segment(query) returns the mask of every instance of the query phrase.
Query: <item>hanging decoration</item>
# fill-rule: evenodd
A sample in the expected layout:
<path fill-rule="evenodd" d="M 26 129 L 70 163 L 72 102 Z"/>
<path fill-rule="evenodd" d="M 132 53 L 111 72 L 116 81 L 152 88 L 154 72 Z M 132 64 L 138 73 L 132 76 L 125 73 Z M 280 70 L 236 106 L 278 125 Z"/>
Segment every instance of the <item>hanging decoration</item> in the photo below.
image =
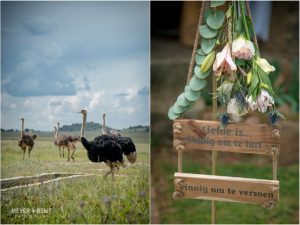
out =
<path fill-rule="evenodd" d="M 205 11 L 202 25 L 198 26 L 198 31 L 201 37 L 200 43 L 195 55 L 195 64 L 192 76 L 185 87 L 183 92 L 178 97 L 175 103 L 168 111 L 168 115 L 171 121 L 181 117 L 184 112 L 193 107 L 195 101 L 200 97 L 203 90 L 207 85 L 207 79 L 209 75 L 216 76 L 218 83 L 218 87 L 213 96 L 218 99 L 220 105 L 226 105 L 226 111 L 221 113 L 219 118 L 223 127 L 227 125 L 228 121 L 235 117 L 243 116 L 252 111 L 258 111 L 262 113 L 268 113 L 270 123 L 273 124 L 277 122 L 279 118 L 283 117 L 275 108 L 275 103 L 274 99 L 276 95 L 269 78 L 276 69 L 267 60 L 260 55 L 251 16 L 246 8 L 246 3 L 243 1 L 233 1 L 228 3 L 228 9 L 226 13 L 215 8 L 224 4 L 224 1 L 211 1 L 210 6 Z"/>
<path fill-rule="evenodd" d="M 196 199 L 211 200 L 211 223 L 216 225 L 216 201 L 224 201 L 257 204 L 270 209 L 278 206 L 280 182 L 277 178 L 277 163 L 280 150 L 280 127 L 276 123 L 282 116 L 275 108 L 275 99 L 276 95 L 269 78 L 275 69 L 267 60 L 261 57 L 253 27 L 249 6 L 249 2 L 241 1 L 232 1 L 227 4 L 227 11 L 218 10 L 217 7 L 224 5 L 225 1 L 215 1 L 207 2 L 203 1 L 201 8 L 197 33 L 195 39 L 191 62 L 189 69 L 187 83 L 183 92 L 178 97 L 174 105 L 169 109 L 168 116 L 173 122 L 173 145 L 178 155 L 178 171 L 174 175 L 174 191 L 172 195 L 174 199 L 182 199 L 189 198 Z M 217 155 L 218 151 L 226 152 L 266 155 L 272 157 L 272 180 L 223 176 L 218 176 L 216 171 L 217 165 Z M 208 75 L 213 75 L 212 84 L 213 93 L 212 106 L 212 121 L 188 119 L 182 119 L 183 113 L 192 108 L 195 102 L 200 96 L 207 84 Z M 183 171 L 183 154 L 190 151 L 211 151 L 212 175 L 187 173 Z M 264 124 L 227 123 L 231 120 L 245 115 L 253 110 L 263 113 L 267 113 L 271 126 Z M 226 111 L 219 115 L 220 122 L 215 121 L 218 103 L 226 106 Z"/>

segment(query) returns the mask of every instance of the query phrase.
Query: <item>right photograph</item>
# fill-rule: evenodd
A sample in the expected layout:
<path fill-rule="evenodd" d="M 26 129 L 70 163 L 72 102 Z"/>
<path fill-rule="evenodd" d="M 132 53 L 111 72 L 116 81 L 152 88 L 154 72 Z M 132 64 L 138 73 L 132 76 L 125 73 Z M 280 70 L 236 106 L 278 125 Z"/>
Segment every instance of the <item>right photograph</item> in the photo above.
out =
<path fill-rule="evenodd" d="M 269 1 L 178 1 L 174 2 L 155 1 L 151 3 L 151 223 L 158 224 L 299 224 L 299 2 Z"/>

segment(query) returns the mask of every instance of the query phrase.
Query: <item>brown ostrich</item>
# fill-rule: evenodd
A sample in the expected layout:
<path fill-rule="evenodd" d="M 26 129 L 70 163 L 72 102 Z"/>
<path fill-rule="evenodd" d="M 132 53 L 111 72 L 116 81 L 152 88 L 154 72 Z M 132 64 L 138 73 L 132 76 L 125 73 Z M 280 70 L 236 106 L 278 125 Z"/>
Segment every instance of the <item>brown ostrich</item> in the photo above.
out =
<path fill-rule="evenodd" d="M 81 138 L 78 136 L 64 135 L 60 135 L 58 131 L 59 131 L 59 122 L 57 123 L 58 127 L 54 127 L 55 131 L 54 132 L 54 144 L 59 147 L 60 157 L 64 157 L 64 148 L 66 147 L 68 150 L 68 161 L 70 161 L 70 151 L 73 150 L 71 156 L 71 157 L 74 162 L 74 155 L 76 148 L 75 143 Z M 62 147 L 62 152 L 61 150 Z"/>
<path fill-rule="evenodd" d="M 65 151 L 61 151 L 61 147 L 64 147 L 60 145 L 59 146 L 58 133 L 57 128 L 58 127 L 54 126 L 54 141 L 55 147 L 56 145 L 59 149 L 59 151 L 60 157 L 64 157 L 64 152 Z M 62 149 L 64 150 L 64 148 Z"/>
<path fill-rule="evenodd" d="M 108 135 L 112 135 L 120 137 L 121 135 L 119 131 L 111 129 L 112 130 L 108 130 L 106 127 L 106 124 L 105 119 L 106 115 L 105 112 L 102 116 L 102 135 L 106 134 Z"/>
<path fill-rule="evenodd" d="M 80 141 L 80 136 L 66 135 L 64 136 L 68 136 L 68 138 L 72 145 L 72 149 L 73 148 L 75 149 L 74 152 L 76 149 L 76 146 L 75 145 L 77 141 Z M 57 136 L 59 136 L 60 123 L 58 121 L 57 123 L 57 128 L 56 133 L 57 131 Z M 62 146 L 63 151 L 62 152 L 63 158 L 64 156 L 64 150 L 65 146 Z M 60 153 L 61 155 L 61 151 L 59 146 Z"/>
<path fill-rule="evenodd" d="M 37 136 L 34 133 L 33 135 L 25 134 L 24 129 L 24 118 L 21 118 L 21 131 L 20 136 L 18 142 L 19 148 L 20 146 L 23 151 L 23 159 L 24 161 L 26 149 L 28 148 L 28 152 L 29 158 L 30 160 L 30 153 L 32 149 L 34 146 L 34 140 L 35 140 Z"/>

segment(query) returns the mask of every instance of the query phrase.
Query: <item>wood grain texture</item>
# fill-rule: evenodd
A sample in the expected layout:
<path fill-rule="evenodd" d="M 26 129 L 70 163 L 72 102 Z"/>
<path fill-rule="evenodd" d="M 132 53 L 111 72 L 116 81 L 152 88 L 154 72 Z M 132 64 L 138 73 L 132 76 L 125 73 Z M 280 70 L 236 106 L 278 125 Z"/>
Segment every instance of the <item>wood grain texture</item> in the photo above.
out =
<path fill-rule="evenodd" d="M 271 155 L 275 153 L 278 154 L 280 149 L 280 128 L 276 126 L 271 127 L 264 124 L 258 124 L 229 123 L 224 130 L 220 128 L 220 122 L 216 121 L 208 121 L 185 119 L 180 120 L 175 120 L 173 126 L 174 147 L 177 151 L 179 149 L 184 151 L 195 150 L 201 150 L 233 152 Z"/>
<path fill-rule="evenodd" d="M 271 208 L 275 207 L 278 203 L 279 197 L 279 181 L 271 180 L 247 178 L 233 177 L 224 176 L 208 175 L 184 173 L 175 173 L 174 178 L 175 191 L 173 195 L 177 195 L 177 198 L 186 198 L 199 199 L 223 201 L 238 202 L 246 203 L 259 204 L 267 208 Z"/>

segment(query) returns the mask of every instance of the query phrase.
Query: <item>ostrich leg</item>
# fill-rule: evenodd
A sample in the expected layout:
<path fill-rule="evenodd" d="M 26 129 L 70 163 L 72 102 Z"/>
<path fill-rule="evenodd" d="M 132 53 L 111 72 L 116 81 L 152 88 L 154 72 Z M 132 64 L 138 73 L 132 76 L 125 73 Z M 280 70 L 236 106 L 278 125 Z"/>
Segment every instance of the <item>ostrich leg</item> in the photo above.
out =
<path fill-rule="evenodd" d="M 72 161 L 73 159 L 73 163 L 75 161 L 74 156 L 74 155 L 76 148 L 74 144 L 72 144 L 73 151 L 71 155 Z"/>
<path fill-rule="evenodd" d="M 114 181 L 115 180 L 114 176 L 115 168 L 113 168 L 112 171 L 112 180 Z"/>
<path fill-rule="evenodd" d="M 25 154 L 26 150 L 23 149 L 23 160 L 25 160 Z"/>
<path fill-rule="evenodd" d="M 70 160 L 70 147 L 69 146 L 67 147 L 68 153 L 68 163 Z"/>
<path fill-rule="evenodd" d="M 29 146 L 28 150 L 29 158 L 30 160 L 30 155 L 31 149 Z"/>
<path fill-rule="evenodd" d="M 112 164 L 109 160 L 107 164 L 108 164 L 110 168 L 110 172 L 109 170 L 104 176 L 104 179 L 106 179 L 106 177 L 110 174 L 112 174 L 112 180 L 114 180 L 114 167 L 113 162 Z"/>

